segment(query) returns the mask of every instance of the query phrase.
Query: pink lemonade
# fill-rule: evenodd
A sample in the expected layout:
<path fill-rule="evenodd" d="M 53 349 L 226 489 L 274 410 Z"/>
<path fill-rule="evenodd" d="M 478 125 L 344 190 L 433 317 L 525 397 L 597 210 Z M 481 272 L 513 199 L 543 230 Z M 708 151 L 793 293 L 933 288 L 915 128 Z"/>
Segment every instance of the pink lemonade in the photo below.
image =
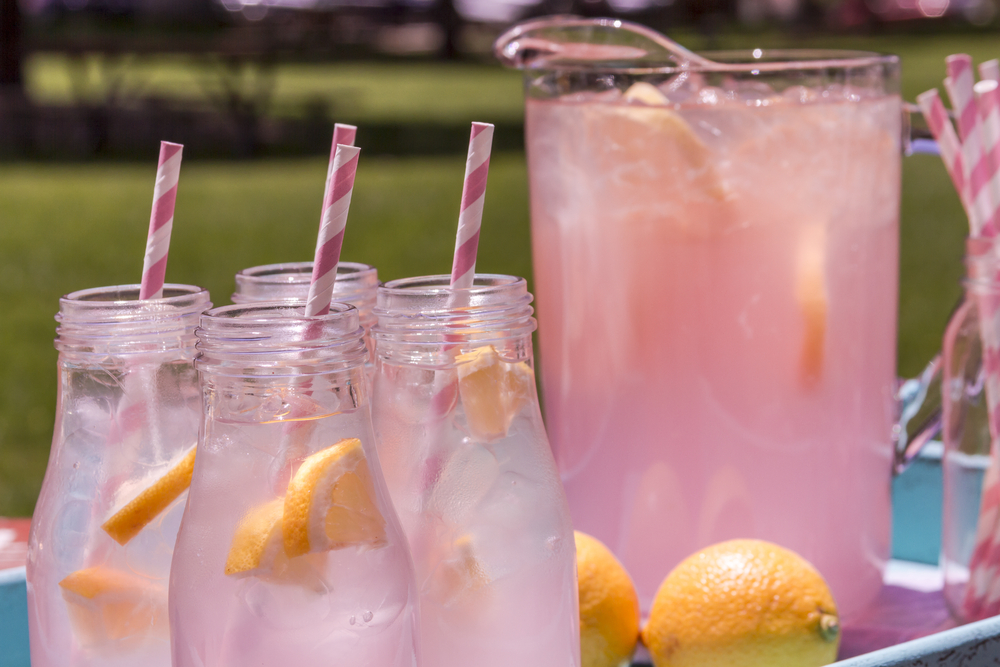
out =
<path fill-rule="evenodd" d="M 700 548 L 730 538 L 760 538 L 791 548 L 813 563 L 829 582 L 843 615 L 855 612 L 875 595 L 890 548 L 890 473 L 895 385 L 900 154 L 900 98 L 841 86 L 731 92 L 706 86 L 690 89 L 684 102 L 669 103 L 661 88 L 643 82 L 624 89 L 527 100 L 527 123 L 535 276 L 540 318 L 540 359 L 548 429 L 576 527 L 610 546 L 632 575 L 646 611 L 661 581 L 678 562 Z"/>

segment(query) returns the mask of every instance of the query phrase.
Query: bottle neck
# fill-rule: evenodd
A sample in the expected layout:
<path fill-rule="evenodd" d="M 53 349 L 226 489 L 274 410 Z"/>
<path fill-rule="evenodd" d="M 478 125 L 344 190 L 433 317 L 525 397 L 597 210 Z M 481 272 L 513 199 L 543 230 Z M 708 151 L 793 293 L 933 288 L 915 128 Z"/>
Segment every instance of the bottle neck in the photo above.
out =
<path fill-rule="evenodd" d="M 249 378 L 316 375 L 339 372 L 363 367 L 367 354 L 357 308 L 347 304 L 333 304 L 328 315 L 306 317 L 302 306 L 273 303 L 241 304 L 213 309 L 204 314 L 196 331 L 199 354 L 197 365 L 200 372 L 212 375 Z"/>
<path fill-rule="evenodd" d="M 453 289 L 449 287 L 450 276 L 431 276 L 392 281 L 379 288 L 375 313 L 377 321 L 372 333 L 378 358 L 401 363 L 411 363 L 438 367 L 453 364 L 458 353 L 489 345 L 506 350 L 520 361 L 531 357 L 531 335 L 536 326 L 531 305 L 532 299 L 524 279 L 505 275 L 480 274 L 476 276 L 473 286 L 467 289 Z"/>
<path fill-rule="evenodd" d="M 60 299 L 60 310 L 56 317 L 57 325 L 55 346 L 63 358 L 70 356 L 97 362 L 110 356 L 141 355 L 163 352 L 194 356 L 196 339 L 194 331 L 201 313 L 211 307 L 208 292 L 197 286 L 166 284 L 161 299 L 139 300 L 139 285 L 110 286 L 74 292 Z"/>
<path fill-rule="evenodd" d="M 984 239 L 976 238 L 967 240 L 967 252 L 965 260 L 967 273 L 965 283 L 966 292 L 977 297 L 985 296 L 1000 297 L 1000 256 L 995 248 L 992 239 Z"/>

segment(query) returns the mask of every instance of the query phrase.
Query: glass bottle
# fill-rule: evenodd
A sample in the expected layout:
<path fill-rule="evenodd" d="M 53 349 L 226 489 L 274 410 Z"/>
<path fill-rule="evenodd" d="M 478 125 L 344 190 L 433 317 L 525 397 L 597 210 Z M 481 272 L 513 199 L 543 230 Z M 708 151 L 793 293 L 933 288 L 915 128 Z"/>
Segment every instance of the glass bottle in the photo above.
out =
<path fill-rule="evenodd" d="M 965 297 L 951 318 L 946 328 L 942 344 L 943 372 L 942 386 L 943 442 L 942 482 L 943 490 L 941 565 L 944 577 L 944 595 L 952 615 L 961 622 L 975 620 L 979 615 L 967 595 L 971 563 L 976 545 L 984 476 L 989 465 L 991 444 L 983 364 L 980 306 L 988 300 L 1000 297 L 1000 283 L 996 279 L 997 258 L 980 244 L 972 242 L 968 247 L 967 267 L 969 276 L 965 282 Z"/>
<path fill-rule="evenodd" d="M 28 553 L 27 578 L 31 658 L 34 667 L 77 667 L 127 665 L 170 666 L 167 588 L 172 552 L 184 505 L 201 415 L 200 396 L 195 368 L 195 327 L 200 313 L 211 306 L 208 293 L 198 287 L 167 284 L 161 299 L 138 300 L 138 285 L 97 288 L 72 293 L 60 299 L 56 342 L 59 378 L 57 412 L 51 453 L 33 520 Z"/>
<path fill-rule="evenodd" d="M 536 326 L 525 280 L 503 275 L 478 275 L 472 289 L 450 290 L 448 275 L 391 281 L 379 289 L 374 334 L 376 353 L 374 421 L 387 484 L 409 540 L 420 590 L 422 651 L 427 663 L 436 667 L 576 666 L 580 664 L 575 547 L 568 507 L 539 412 L 533 367 L 531 335 Z"/>
<path fill-rule="evenodd" d="M 357 308 L 334 303 L 328 316 L 305 317 L 301 306 L 279 302 L 220 307 L 205 314 L 197 331 L 200 354 L 197 364 L 202 383 L 204 420 L 190 494 L 174 556 L 170 595 L 174 667 L 248 665 L 309 667 L 337 663 L 375 667 L 412 667 L 415 663 L 416 591 L 406 542 L 384 484 L 372 432 L 365 348 Z"/>
<path fill-rule="evenodd" d="M 234 304 L 240 304 L 270 301 L 303 301 L 307 298 L 313 267 L 313 261 L 264 265 L 248 268 L 237 273 L 235 277 L 236 289 L 231 298 Z M 352 304 L 358 309 L 362 325 L 369 332 L 374 322 L 373 308 L 376 300 L 376 292 L 379 282 L 376 268 L 366 264 L 350 262 L 339 262 L 332 301 Z"/>

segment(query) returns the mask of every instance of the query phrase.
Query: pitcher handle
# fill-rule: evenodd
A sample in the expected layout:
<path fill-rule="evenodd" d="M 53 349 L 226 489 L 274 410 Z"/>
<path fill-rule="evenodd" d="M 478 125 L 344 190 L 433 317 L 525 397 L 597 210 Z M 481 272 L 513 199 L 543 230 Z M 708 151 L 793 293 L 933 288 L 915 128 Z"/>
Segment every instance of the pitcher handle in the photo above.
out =
<path fill-rule="evenodd" d="M 893 465 L 893 476 L 900 475 L 920 453 L 926 444 L 931 441 L 942 431 L 942 381 L 941 354 L 937 353 L 918 376 L 901 382 L 897 394 L 897 398 L 900 410 L 900 417 L 894 428 L 895 446 Z"/>

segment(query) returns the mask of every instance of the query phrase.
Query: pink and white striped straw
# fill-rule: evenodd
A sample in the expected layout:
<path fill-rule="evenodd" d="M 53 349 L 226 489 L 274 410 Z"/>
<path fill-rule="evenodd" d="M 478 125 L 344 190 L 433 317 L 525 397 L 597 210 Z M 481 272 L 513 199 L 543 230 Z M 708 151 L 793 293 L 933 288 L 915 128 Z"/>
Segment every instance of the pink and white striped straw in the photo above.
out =
<path fill-rule="evenodd" d="M 989 227 L 995 230 L 1000 230 L 1000 82 L 985 78 L 974 85 L 975 100 L 980 118 L 984 151 L 983 160 L 986 170 L 986 187 L 990 210 Z"/>
<path fill-rule="evenodd" d="M 336 145 L 332 171 L 325 190 L 323 207 L 315 254 L 313 271 L 305 311 L 306 316 L 324 315 L 329 312 L 354 184 L 360 149 L 352 146 Z"/>
<path fill-rule="evenodd" d="M 971 57 L 964 54 L 956 54 L 946 58 L 948 76 L 945 80 L 945 85 L 952 102 L 962 143 L 963 162 L 972 213 L 970 220 L 974 235 L 996 236 L 997 230 L 992 221 L 991 196 L 989 185 L 989 167 L 983 147 L 981 123 L 974 92 L 974 77 Z"/>
<path fill-rule="evenodd" d="M 494 128 L 493 124 L 474 122 L 472 125 L 461 205 L 450 283 L 451 288 L 471 288 L 474 280 L 476 258 L 483 212 Z"/>
<path fill-rule="evenodd" d="M 356 139 L 357 126 L 336 123 L 334 127 L 334 131 L 328 166 L 328 171 L 326 179 L 328 188 L 328 183 L 333 173 L 336 150 L 338 145 L 353 146 Z"/>
<path fill-rule="evenodd" d="M 160 151 L 155 183 L 152 209 L 145 252 L 139 298 L 142 300 L 162 298 L 166 267 L 173 221 L 179 175 L 182 159 L 183 145 L 162 141 Z"/>
<path fill-rule="evenodd" d="M 979 71 L 981 80 L 985 80 L 1000 81 L 1000 59 L 994 59 L 982 62 L 979 66 Z"/>
<path fill-rule="evenodd" d="M 971 220 L 972 212 L 965 179 L 965 172 L 960 141 L 936 89 L 931 89 L 917 96 L 917 102 L 932 134 L 936 141 L 946 170 L 954 185 L 967 215 Z"/>

